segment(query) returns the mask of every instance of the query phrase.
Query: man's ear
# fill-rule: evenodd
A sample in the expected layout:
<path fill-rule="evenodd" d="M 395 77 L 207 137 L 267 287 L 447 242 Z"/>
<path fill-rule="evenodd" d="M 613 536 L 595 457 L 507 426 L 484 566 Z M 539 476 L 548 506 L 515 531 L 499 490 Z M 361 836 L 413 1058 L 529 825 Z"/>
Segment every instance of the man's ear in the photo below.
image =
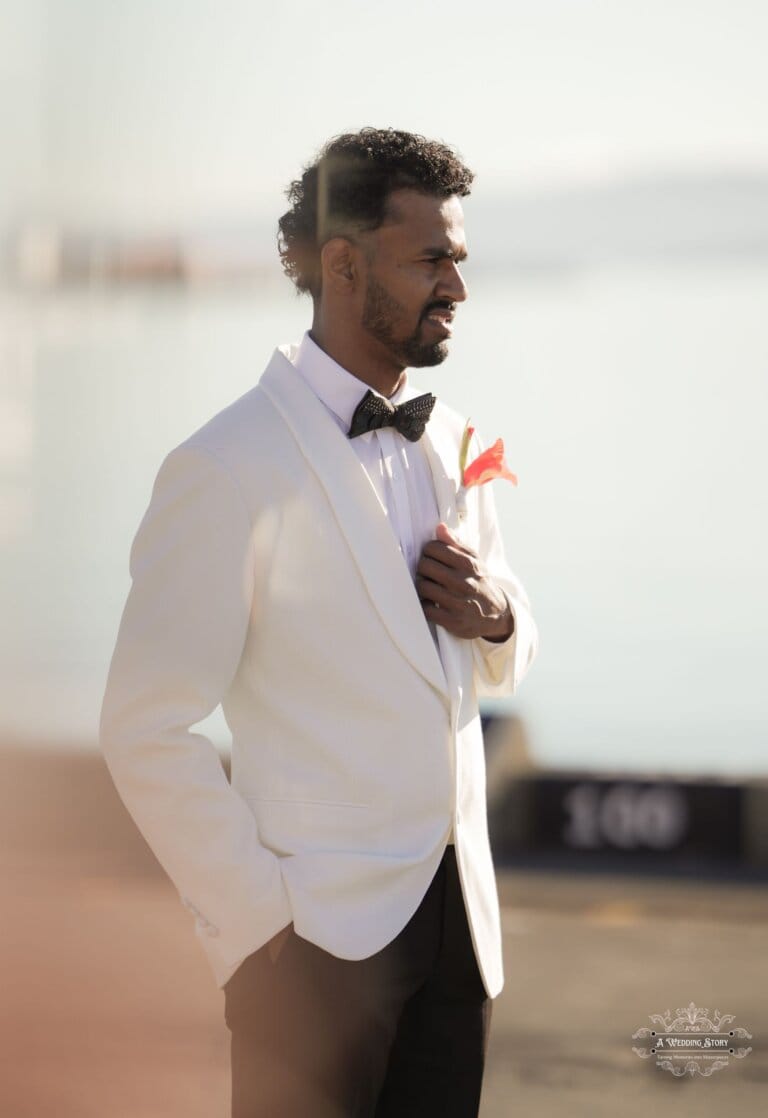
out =
<path fill-rule="evenodd" d="M 357 257 L 358 251 L 355 245 L 345 237 L 337 236 L 328 240 L 323 246 L 320 253 L 322 274 L 322 283 L 323 289 L 331 289 L 340 294 L 349 294 L 354 291 L 359 275 L 359 270 Z"/>

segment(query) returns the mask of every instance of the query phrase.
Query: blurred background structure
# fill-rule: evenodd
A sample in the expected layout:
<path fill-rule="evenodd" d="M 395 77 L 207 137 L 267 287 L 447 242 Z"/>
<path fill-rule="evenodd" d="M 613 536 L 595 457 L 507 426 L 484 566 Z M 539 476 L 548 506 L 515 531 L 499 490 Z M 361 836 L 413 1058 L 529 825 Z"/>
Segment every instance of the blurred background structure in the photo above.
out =
<path fill-rule="evenodd" d="M 582 908 L 569 900 L 567 879 L 518 870 L 503 877 L 511 979 L 498 1011 L 511 1047 L 493 1050 L 494 1083 L 519 1092 L 530 1115 L 598 1113 L 606 1078 L 644 1107 L 662 1086 L 630 1052 L 624 1017 L 638 1028 L 653 1013 L 694 999 L 768 1024 L 765 999 L 748 980 L 758 961 L 760 887 L 690 895 L 691 884 L 634 898 L 637 846 L 652 856 L 699 835 L 682 870 L 693 874 L 706 836 L 719 874 L 768 864 L 765 806 L 768 636 L 768 538 L 764 496 L 768 345 L 768 9 L 758 0 L 484 0 L 472 5 L 396 0 L 376 9 L 347 0 L 284 6 L 207 0 L 0 0 L 0 768 L 3 856 L 15 919 L 6 931 L 4 1004 L 24 1043 L 2 1047 L 21 1081 L 38 1058 L 46 1087 L 33 1103 L 17 1091 L 8 1114 L 102 1115 L 111 1075 L 72 1078 L 54 1106 L 68 1005 L 85 1022 L 90 998 L 102 997 L 99 1060 L 115 1068 L 150 1016 L 158 1047 L 199 1070 L 207 1052 L 220 1077 L 225 1041 L 201 953 L 178 957 L 186 920 L 122 816 L 94 751 L 100 699 L 128 581 L 128 551 L 164 453 L 256 381 L 275 345 L 300 338 L 311 312 L 280 273 L 274 238 L 285 187 L 330 135 L 369 124 L 416 130 L 456 145 L 478 176 L 466 206 L 470 300 L 460 311 L 450 361 L 417 378 L 472 418 L 487 437 L 503 436 L 520 488 L 495 491 L 510 559 L 530 594 L 541 633 L 541 654 L 517 698 L 488 714 L 513 718 L 489 755 L 498 842 L 514 856 L 532 843 L 520 820 L 548 818 L 550 848 L 610 849 L 612 879 L 582 878 Z M 129 1092 L 110 1115 L 224 1114 L 210 1098 L 176 1082 L 138 1099 Z M 697 1109 L 740 1099 L 744 1112 L 766 1066 L 753 1060 L 695 1087 Z M 615 1042 L 615 1062 L 589 1064 L 588 1047 L 544 1059 L 547 1038 L 561 1033 L 566 1012 Z M 552 975 L 527 933 L 556 952 L 581 949 L 582 980 Z M 637 956 L 641 940 L 669 943 L 667 970 Z M 521 1046 L 513 1023 L 537 1018 L 538 1056 Z M 227 728 L 217 714 L 205 726 L 226 756 Z M 495 1086 L 489 1095 L 487 1118 L 506 1110 Z M 744 951 L 713 920 L 716 907 Z M 688 954 L 675 954 L 676 933 L 688 938 Z M 525 990 L 516 959 L 532 965 Z M 126 997 L 135 1017 L 118 1022 Z"/>

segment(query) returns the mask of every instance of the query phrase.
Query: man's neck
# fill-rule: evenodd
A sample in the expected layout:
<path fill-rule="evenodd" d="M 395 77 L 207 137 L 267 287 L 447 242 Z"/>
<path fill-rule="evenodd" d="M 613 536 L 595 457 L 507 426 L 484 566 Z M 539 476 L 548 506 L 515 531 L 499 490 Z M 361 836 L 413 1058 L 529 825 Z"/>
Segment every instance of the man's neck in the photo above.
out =
<path fill-rule="evenodd" d="M 326 329 L 315 319 L 309 333 L 312 341 L 344 369 L 362 382 L 387 398 L 393 395 L 402 384 L 404 377 L 404 368 L 394 363 L 391 357 L 384 352 L 377 352 L 347 334 Z"/>

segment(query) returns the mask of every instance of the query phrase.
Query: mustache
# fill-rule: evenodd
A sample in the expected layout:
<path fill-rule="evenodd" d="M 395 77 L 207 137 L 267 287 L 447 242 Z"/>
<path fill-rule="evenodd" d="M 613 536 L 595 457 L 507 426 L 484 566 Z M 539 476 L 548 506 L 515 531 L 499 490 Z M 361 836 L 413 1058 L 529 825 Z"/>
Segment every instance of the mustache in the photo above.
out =
<path fill-rule="evenodd" d="M 455 301 L 444 299 L 436 300 L 427 305 L 423 311 L 421 316 L 422 320 L 435 310 L 444 310 L 451 313 L 455 312 L 456 306 Z"/>

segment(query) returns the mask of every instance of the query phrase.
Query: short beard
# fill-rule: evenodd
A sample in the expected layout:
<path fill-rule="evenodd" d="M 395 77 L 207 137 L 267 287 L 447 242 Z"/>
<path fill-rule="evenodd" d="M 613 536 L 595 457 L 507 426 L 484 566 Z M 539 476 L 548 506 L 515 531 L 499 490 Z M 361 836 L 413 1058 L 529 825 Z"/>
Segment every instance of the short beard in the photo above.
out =
<path fill-rule="evenodd" d="M 448 355 L 447 340 L 425 343 L 419 335 L 421 320 L 415 332 L 407 338 L 396 338 L 393 332 L 393 324 L 406 317 L 406 309 L 380 284 L 369 276 L 361 324 L 363 328 L 385 347 L 403 367 L 428 367 L 442 363 Z"/>

